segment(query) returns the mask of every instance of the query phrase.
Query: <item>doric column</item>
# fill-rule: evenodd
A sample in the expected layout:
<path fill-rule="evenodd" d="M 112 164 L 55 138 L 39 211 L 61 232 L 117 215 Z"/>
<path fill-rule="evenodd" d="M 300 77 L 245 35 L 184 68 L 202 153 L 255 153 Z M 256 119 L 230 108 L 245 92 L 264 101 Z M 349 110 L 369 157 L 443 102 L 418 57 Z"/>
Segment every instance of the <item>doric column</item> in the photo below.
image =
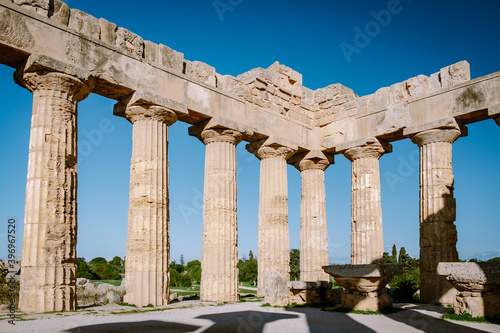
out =
<path fill-rule="evenodd" d="M 252 153 L 261 160 L 260 173 L 260 185 L 258 231 L 258 296 L 264 296 L 264 276 L 266 271 L 278 271 L 285 276 L 286 280 L 289 280 L 289 260 L 290 252 L 288 222 L 288 197 L 287 174 L 287 159 L 291 157 L 297 150 L 278 144 L 266 144 L 266 139 L 253 142 L 247 146 L 248 151 Z"/>
<path fill-rule="evenodd" d="M 166 305 L 169 301 L 169 258 L 168 167 L 168 127 L 177 120 L 177 115 L 172 111 L 164 107 L 152 104 L 129 105 L 125 112 L 125 116 L 133 125 L 132 141 L 133 141 L 130 175 L 128 230 L 126 253 L 126 284 L 127 292 L 124 298 L 125 302 L 139 306 L 144 306 L 150 304 L 157 306 Z"/>
<path fill-rule="evenodd" d="M 95 82 L 89 73 L 71 66 L 43 56 L 31 56 L 25 64 L 15 72 L 16 82 L 33 92 L 33 111 L 30 136 L 22 253 L 19 308 L 25 312 L 69 311 L 76 309 L 77 302 L 76 293 L 77 191 L 77 103 L 88 96 Z"/>
<path fill-rule="evenodd" d="M 351 148 L 344 151 L 344 156 L 352 162 L 352 194 L 351 213 L 352 217 L 351 232 L 351 264 L 371 264 L 378 260 L 382 259 L 384 250 L 383 237 L 380 176 L 379 167 L 379 159 L 386 152 L 390 152 L 390 145 L 384 146 L 377 141 L 375 143 Z"/>
<path fill-rule="evenodd" d="M 412 141 L 420 147 L 420 260 L 421 282 L 421 300 L 425 302 L 437 302 L 450 303 L 455 295 L 454 289 L 437 275 L 437 266 L 439 262 L 458 262 L 458 253 L 456 248 L 457 238 L 457 232 L 454 222 L 456 218 L 456 204 L 453 196 L 454 180 L 452 169 L 452 144 L 460 135 L 460 131 L 455 129 L 433 129 L 419 133 L 412 137 Z"/>
<path fill-rule="evenodd" d="M 324 173 L 326 169 L 333 161 L 333 156 L 318 152 L 320 154 L 311 154 L 312 151 L 293 164 L 301 173 L 301 218 L 300 241 L 300 281 L 329 281 L 329 276 L 321 267 L 329 265 L 328 258 L 327 222 L 326 215 L 326 200 L 324 178 Z"/>
<path fill-rule="evenodd" d="M 243 136 L 240 132 L 225 128 L 194 127 L 190 131 L 190 135 L 196 135 L 206 146 L 205 161 L 202 252 L 201 270 L 202 269 L 200 292 L 202 301 L 233 302 L 238 301 L 238 251 L 237 244 L 238 240 L 237 219 L 236 145 L 241 141 Z"/>

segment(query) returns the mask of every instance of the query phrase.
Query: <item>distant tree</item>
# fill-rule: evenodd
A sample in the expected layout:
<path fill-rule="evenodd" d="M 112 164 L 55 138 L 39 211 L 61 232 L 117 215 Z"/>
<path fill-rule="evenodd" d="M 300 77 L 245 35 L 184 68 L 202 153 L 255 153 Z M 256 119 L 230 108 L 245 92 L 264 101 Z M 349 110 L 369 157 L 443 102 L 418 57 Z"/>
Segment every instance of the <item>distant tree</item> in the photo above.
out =
<path fill-rule="evenodd" d="M 116 266 L 123 266 L 123 262 L 121 258 L 119 256 L 115 256 L 109 263 Z"/>
<path fill-rule="evenodd" d="M 249 259 L 247 260 L 254 260 L 254 256 L 252 251 L 250 249 L 249 254 Z"/>
<path fill-rule="evenodd" d="M 101 257 L 97 257 L 93 259 L 88 263 L 91 266 L 93 266 L 101 264 L 106 264 L 107 262 L 107 260 L 105 258 Z"/>
<path fill-rule="evenodd" d="M 77 273 L 76 277 L 79 278 L 84 278 L 88 279 L 99 280 L 100 278 L 97 274 L 91 271 L 90 268 L 85 261 L 84 258 L 77 258 Z"/>
<path fill-rule="evenodd" d="M 177 264 L 176 264 L 175 260 L 171 262 L 169 266 L 171 270 L 175 270 L 180 274 L 182 274 L 184 271 L 185 270 L 183 265 Z"/>
<path fill-rule="evenodd" d="M 116 267 L 110 264 L 106 264 L 104 268 L 101 272 L 98 273 L 99 277 L 103 280 L 117 280 L 121 279 L 121 277 Z"/>
<path fill-rule="evenodd" d="M 188 271 L 187 275 L 189 276 L 190 280 L 194 282 L 194 281 L 199 282 L 201 281 L 201 266 L 194 266 Z"/>
<path fill-rule="evenodd" d="M 180 259 L 180 265 L 184 266 L 185 265 L 184 258 L 183 254 L 181 254 Z"/>
<path fill-rule="evenodd" d="M 300 278 L 300 250 L 296 249 L 292 249 L 290 252 L 290 280 L 299 280 Z"/>
<path fill-rule="evenodd" d="M 476 258 L 472 258 L 468 261 L 470 262 L 474 262 L 477 263 L 482 261 L 480 260 L 479 260 Z"/>
<path fill-rule="evenodd" d="M 488 260 L 486 261 L 488 262 L 500 262 L 500 257 L 494 257 L 496 258 L 492 258 Z"/>
<path fill-rule="evenodd" d="M 201 264 L 199 260 L 193 260 L 189 262 L 185 265 L 189 268 L 187 269 L 190 269 L 197 266 L 201 266 Z"/>
<path fill-rule="evenodd" d="M 407 255 L 406 252 L 405 247 L 401 247 L 400 250 L 398 259 L 398 263 L 402 264 L 406 259 Z"/>
<path fill-rule="evenodd" d="M 393 263 L 397 263 L 398 259 L 397 261 L 398 258 L 397 257 L 397 251 L 396 246 L 394 243 L 392 250 L 392 261 Z"/>

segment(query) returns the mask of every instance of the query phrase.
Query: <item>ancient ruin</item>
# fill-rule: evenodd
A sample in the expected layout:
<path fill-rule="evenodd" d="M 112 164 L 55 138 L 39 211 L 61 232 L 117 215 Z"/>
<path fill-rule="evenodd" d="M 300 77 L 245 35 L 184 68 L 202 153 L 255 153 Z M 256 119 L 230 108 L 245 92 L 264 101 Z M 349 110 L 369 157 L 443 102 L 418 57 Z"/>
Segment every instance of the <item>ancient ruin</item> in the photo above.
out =
<path fill-rule="evenodd" d="M 102 18 L 98 19 L 57 0 L 0 0 L 0 63 L 16 68 L 15 81 L 33 93 L 33 105 L 23 239 L 20 309 L 26 312 L 73 310 L 76 306 L 77 104 L 92 93 L 116 100 L 114 114 L 127 119 L 133 126 L 133 150 L 131 163 L 129 223 L 126 258 L 126 303 L 162 305 L 169 301 L 168 126 L 177 121 L 193 124 L 189 132 L 206 145 L 201 299 L 210 301 L 233 302 L 238 299 L 236 190 L 236 146 L 245 140 L 248 148 L 261 162 L 258 249 L 259 271 L 259 294 L 263 295 L 265 272 L 276 272 L 289 279 L 289 248 L 286 164 L 292 164 L 301 172 L 302 186 L 301 221 L 301 281 L 329 281 L 321 266 L 328 265 L 324 172 L 333 162 L 333 156 L 342 154 L 352 162 L 352 264 L 371 264 L 382 256 L 383 248 L 379 161 L 382 156 L 391 152 L 391 141 L 410 139 L 420 147 L 420 193 L 421 301 L 453 303 L 455 289 L 437 274 L 437 263 L 458 261 L 451 155 L 453 142 L 467 133 L 466 124 L 493 118 L 500 126 L 500 72 L 470 80 L 469 64 L 464 61 L 448 66 L 429 76 L 421 75 L 377 90 L 373 95 L 361 96 L 339 83 L 315 91 L 303 86 L 301 74 L 277 62 L 266 68 L 256 68 L 236 77 L 218 74 L 209 64 L 185 59 L 183 54 L 164 45 L 151 42 Z"/>

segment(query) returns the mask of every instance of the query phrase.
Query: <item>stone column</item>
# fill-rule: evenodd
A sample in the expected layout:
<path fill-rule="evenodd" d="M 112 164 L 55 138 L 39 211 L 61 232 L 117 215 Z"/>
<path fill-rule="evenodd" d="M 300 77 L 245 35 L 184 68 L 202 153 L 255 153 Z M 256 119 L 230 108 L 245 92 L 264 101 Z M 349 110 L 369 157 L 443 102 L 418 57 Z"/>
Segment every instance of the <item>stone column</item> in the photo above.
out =
<path fill-rule="evenodd" d="M 246 146 L 248 150 L 261 160 L 260 175 L 259 213 L 258 224 L 258 296 L 264 296 L 264 277 L 266 271 L 279 271 L 288 282 L 290 270 L 289 265 L 290 253 L 288 221 L 288 198 L 287 175 L 287 159 L 293 155 L 296 150 L 279 144 L 266 145 L 266 139 L 253 142 Z"/>
<path fill-rule="evenodd" d="M 77 103 L 88 96 L 95 82 L 89 73 L 47 58 L 39 58 L 32 56 L 15 74 L 16 81 L 34 94 L 33 111 L 30 136 L 22 252 L 19 309 L 24 312 L 70 311 L 76 309 L 77 302 L 76 293 L 77 189 Z M 66 69 L 71 75 L 61 72 Z M 44 66 L 49 62 L 51 67 Z"/>
<path fill-rule="evenodd" d="M 453 195 L 454 178 L 452 170 L 452 144 L 460 135 L 460 131 L 455 129 L 433 129 L 419 133 L 412 137 L 412 141 L 420 147 L 420 260 L 421 282 L 421 301 L 426 302 L 433 302 L 452 303 L 455 295 L 455 291 L 450 284 L 440 278 L 437 274 L 437 266 L 439 262 L 458 262 L 458 253 L 456 248 L 457 238 L 457 232 L 454 223 L 456 216 L 456 204 Z"/>
<path fill-rule="evenodd" d="M 333 162 L 333 155 L 328 160 L 325 155 L 321 152 L 322 157 L 310 157 L 307 155 L 293 165 L 301 172 L 301 213 L 300 248 L 301 252 L 300 259 L 300 281 L 329 281 L 329 276 L 321 267 L 329 265 L 328 258 L 327 223 L 326 214 L 326 200 L 324 178 L 324 172 L 329 165 Z"/>
<path fill-rule="evenodd" d="M 133 140 L 130 177 L 128 232 L 126 251 L 126 284 L 127 292 L 124 297 L 125 302 L 139 306 L 144 306 L 150 304 L 157 306 L 166 305 L 169 301 L 169 254 L 168 169 L 168 127 L 177 120 L 177 115 L 172 111 L 164 107 L 152 104 L 127 105 L 124 116 L 133 124 L 132 142 Z"/>
<path fill-rule="evenodd" d="M 206 146 L 205 161 L 202 252 L 201 268 L 202 270 L 200 292 L 203 301 L 226 302 L 238 302 L 238 253 L 237 244 L 238 240 L 237 221 L 236 145 L 242 140 L 242 133 L 225 128 L 201 128 L 197 130 L 193 127 L 192 135 L 196 135 Z"/>
<path fill-rule="evenodd" d="M 379 158 L 386 152 L 390 152 L 390 145 L 385 147 L 378 142 L 348 149 L 343 153 L 352 163 L 352 201 L 351 212 L 352 216 L 351 249 L 351 264 L 371 264 L 382 259 L 384 250 L 383 237 L 380 176 L 379 167 Z"/>

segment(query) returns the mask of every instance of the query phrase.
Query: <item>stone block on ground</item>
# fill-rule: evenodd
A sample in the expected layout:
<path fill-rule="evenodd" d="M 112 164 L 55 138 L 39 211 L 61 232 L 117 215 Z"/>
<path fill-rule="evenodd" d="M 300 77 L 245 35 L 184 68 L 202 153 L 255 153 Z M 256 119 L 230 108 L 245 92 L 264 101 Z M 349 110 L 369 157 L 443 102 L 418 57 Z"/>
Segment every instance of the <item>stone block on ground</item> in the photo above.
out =
<path fill-rule="evenodd" d="M 284 306 L 288 305 L 289 299 L 289 291 L 287 287 L 287 279 L 281 272 L 277 271 L 266 271 L 264 275 L 264 285 L 265 295 L 264 302 L 268 303 L 273 306 Z"/>

